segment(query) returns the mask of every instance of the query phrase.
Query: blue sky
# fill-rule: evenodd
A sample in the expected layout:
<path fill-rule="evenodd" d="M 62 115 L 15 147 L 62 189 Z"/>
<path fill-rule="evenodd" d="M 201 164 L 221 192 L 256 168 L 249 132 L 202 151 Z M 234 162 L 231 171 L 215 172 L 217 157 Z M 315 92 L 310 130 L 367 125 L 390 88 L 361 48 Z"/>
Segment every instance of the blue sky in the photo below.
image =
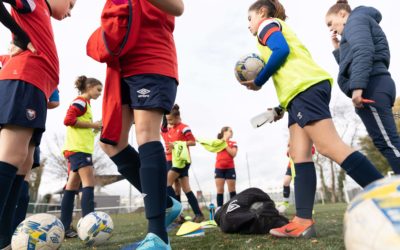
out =
<path fill-rule="evenodd" d="M 249 119 L 267 108 L 278 104 L 274 89 L 271 81 L 266 84 L 261 91 L 255 92 L 248 91 L 237 83 L 233 71 L 236 60 L 246 53 L 257 52 L 255 40 L 247 30 L 247 8 L 254 1 L 240 0 L 185 0 L 185 12 L 183 16 L 176 19 L 175 39 L 178 53 L 180 84 L 178 91 L 177 102 L 181 107 L 182 121 L 190 126 L 195 136 L 205 138 L 214 138 L 222 126 L 232 126 L 234 133 L 234 138 L 238 143 L 239 151 L 235 160 L 237 167 L 237 187 L 239 191 L 249 186 L 248 174 L 246 160 L 247 155 L 252 186 L 263 188 L 280 185 L 287 164 L 286 151 L 287 135 L 287 117 L 276 123 L 266 125 L 258 129 L 252 129 Z M 62 121 L 70 101 L 77 95 L 73 84 L 76 77 L 82 74 L 104 80 L 105 74 L 105 65 L 96 62 L 86 56 L 85 47 L 88 37 L 100 23 L 99 18 L 104 0 L 91 1 L 85 0 L 78 0 L 70 18 L 61 22 L 53 20 L 55 37 L 59 53 L 61 67 L 60 84 L 61 105 L 58 109 L 49 111 L 44 144 L 51 134 L 64 132 Z M 324 17 L 327 10 L 335 1 L 306 0 L 302 1 L 284 0 L 283 4 L 289 17 L 287 21 L 310 51 L 316 61 L 335 77 L 338 68 L 331 54 L 332 49 L 329 32 L 324 23 Z M 394 6 L 397 1 L 391 0 L 352 0 L 351 4 L 353 8 L 361 4 L 377 7 L 383 13 L 383 20 L 381 24 L 385 31 L 391 47 L 391 72 L 396 82 L 400 82 L 399 68 L 400 62 L 400 35 L 395 23 L 388 20 L 397 20 L 398 9 Z M 215 156 L 197 145 L 191 150 L 193 162 L 191 176 L 195 174 L 204 192 L 215 192 L 213 175 Z M 352 105 L 336 85 L 334 85 L 331 105 Z M 3 26 L 0 30 L 0 53 L 6 53 L 9 36 L 7 30 Z M 41 193 L 65 184 L 61 181 L 53 181 L 50 177 L 45 175 L 45 183 L 41 189 Z M 122 182 L 105 189 L 110 193 L 121 193 L 121 190 L 127 190 L 128 183 Z M 101 117 L 101 99 L 92 103 L 95 121 Z M 199 188 L 192 177 L 193 191 Z M 114 167 L 110 172 L 116 172 Z"/>

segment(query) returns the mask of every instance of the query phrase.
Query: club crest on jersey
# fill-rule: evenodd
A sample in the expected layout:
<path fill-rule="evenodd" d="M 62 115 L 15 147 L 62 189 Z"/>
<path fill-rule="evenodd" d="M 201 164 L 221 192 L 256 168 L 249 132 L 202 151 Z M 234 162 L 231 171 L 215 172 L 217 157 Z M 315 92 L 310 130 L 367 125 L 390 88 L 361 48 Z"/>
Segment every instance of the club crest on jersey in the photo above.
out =
<path fill-rule="evenodd" d="M 236 204 L 237 200 L 233 200 L 228 206 L 226 214 L 227 213 L 231 212 L 233 211 L 241 207 L 239 206 L 241 205 Z"/>
<path fill-rule="evenodd" d="M 36 117 L 36 111 L 32 109 L 26 109 L 26 116 L 28 120 L 34 120 Z"/>

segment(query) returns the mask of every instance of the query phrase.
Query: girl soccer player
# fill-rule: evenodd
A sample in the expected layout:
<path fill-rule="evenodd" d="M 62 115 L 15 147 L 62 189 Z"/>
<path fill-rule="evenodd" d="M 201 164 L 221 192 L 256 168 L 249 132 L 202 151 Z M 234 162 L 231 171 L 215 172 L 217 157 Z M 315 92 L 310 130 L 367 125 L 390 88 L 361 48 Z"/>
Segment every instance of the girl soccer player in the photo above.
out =
<path fill-rule="evenodd" d="M 396 89 L 395 84 L 388 70 L 390 59 L 390 50 L 385 34 L 379 24 L 382 18 L 381 13 L 374 8 L 361 6 L 351 10 L 347 0 L 340 0 L 329 9 L 326 15 L 326 23 L 329 29 L 332 33 L 332 41 L 334 49 L 334 56 L 339 65 L 339 71 L 338 82 L 341 89 L 346 95 L 352 99 L 356 112 L 363 122 L 376 147 L 386 158 L 396 174 L 400 174 L 400 138 L 398 134 L 392 111 L 396 95 Z M 364 103 L 368 100 L 373 100 L 373 103 Z M 339 42 L 338 35 L 342 36 Z"/>
<path fill-rule="evenodd" d="M 85 76 L 81 76 L 76 79 L 75 85 L 81 95 L 74 99 L 68 109 L 64 122 L 67 127 L 66 140 L 64 146 L 63 152 L 69 163 L 71 168 L 61 204 L 61 220 L 66 230 L 65 234 L 68 237 L 74 236 L 70 227 L 71 223 L 74 204 L 75 195 L 78 190 L 82 181 L 82 193 L 81 204 L 83 217 L 89 213 L 94 211 L 94 188 L 95 182 L 92 156 L 94 149 L 94 141 L 95 135 L 101 128 L 101 121 L 93 122 L 90 100 L 96 100 L 101 94 L 103 86 L 101 82 L 94 78 L 88 78 Z"/>
<path fill-rule="evenodd" d="M 316 174 L 311 152 L 313 143 L 319 152 L 337 163 L 362 187 L 382 177 L 382 176 L 368 160 L 365 156 L 346 145 L 339 136 L 332 121 L 329 107 L 332 79 L 329 74 L 316 64 L 308 51 L 285 22 L 286 17 L 284 7 L 276 0 L 258 0 L 250 6 L 248 13 L 249 29 L 252 34 L 257 37 L 257 46 L 266 64 L 262 71 L 258 74 L 255 80 L 242 82 L 243 85 L 252 90 L 259 90 L 266 81 L 272 76 L 280 104 L 289 114 L 290 148 L 290 155 L 294 162 L 296 174 L 294 185 L 296 206 L 296 215 L 290 223 L 280 228 L 271 229 L 270 234 L 279 237 L 315 237 L 314 221 L 312 219 L 312 214 L 316 185 Z"/>
<path fill-rule="evenodd" d="M 103 15 L 102 20 L 103 24 L 110 22 L 111 26 L 101 25 L 105 28 L 113 26 L 112 30 L 103 30 L 114 39 L 105 41 L 100 28 L 94 32 L 88 43 L 88 53 L 95 59 L 102 62 L 106 61 L 108 65 L 103 104 L 103 127 L 101 136 L 102 148 L 115 164 L 122 175 L 143 194 L 146 217 L 148 221 L 148 233 L 137 249 L 171 249 L 166 229 L 179 215 L 182 207 L 180 203 L 166 195 L 166 188 L 167 184 L 166 161 L 163 146 L 160 141 L 160 127 L 163 114 L 170 112 L 175 101 L 178 79 L 176 50 L 173 35 L 175 23 L 175 17 L 183 13 L 183 0 L 144 0 L 134 1 L 107 1 L 103 13 L 110 12 L 117 16 L 115 20 L 112 15 Z M 129 131 L 133 123 L 135 124 L 136 139 L 138 146 L 138 151 L 128 144 Z M 135 10 L 127 16 L 135 15 L 130 26 L 125 30 L 127 18 L 126 10 L 131 8 L 117 8 L 122 4 L 128 4 Z M 119 49 L 111 55 L 108 45 L 114 46 Z M 122 25 L 114 32 L 115 22 L 124 21 Z M 121 43 L 115 37 L 122 36 Z M 116 119 L 109 119 L 115 115 Z"/>
<path fill-rule="evenodd" d="M 226 182 L 230 196 L 230 199 L 236 195 L 236 176 L 234 160 L 238 150 L 236 141 L 231 141 L 232 135 L 233 137 L 233 132 L 231 128 L 226 126 L 221 129 L 216 138 L 220 139 L 225 140 L 228 146 L 223 150 L 217 153 L 215 167 L 215 181 L 217 192 L 217 206 L 220 207 L 223 205 L 224 188 L 225 182 Z"/>
<path fill-rule="evenodd" d="M 52 92 L 56 89 L 59 79 L 59 63 L 51 23 L 51 17 L 60 20 L 71 15 L 70 12 L 76 0 L 0 0 L 0 8 L 4 7 L 3 3 L 10 3 L 12 18 L 8 12 L 1 12 L 0 21 L 8 27 L 14 35 L 15 40 L 11 50 L 12 56 L 0 71 L 0 249 L 8 247 L 11 241 L 15 208 L 19 195 L 13 195 L 19 193 L 25 176 L 32 166 L 34 148 L 40 144 L 41 136 L 44 131 L 47 111 L 47 101 Z M 15 42 L 21 38 L 19 35 L 22 30 L 29 39 L 21 44 Z M 10 25 L 10 20 L 15 22 Z M 31 50 L 24 51 L 27 47 Z"/>
<path fill-rule="evenodd" d="M 179 180 L 180 185 L 185 194 L 192 209 L 195 215 L 193 221 L 198 223 L 204 220 L 204 217 L 199 207 L 198 201 L 191 189 L 189 181 L 189 177 L 188 172 L 190 167 L 190 163 L 186 163 L 183 168 L 179 167 L 173 165 L 173 156 L 172 151 L 175 146 L 175 143 L 179 141 L 186 142 L 187 147 L 194 146 L 196 145 L 196 141 L 191 131 L 190 127 L 185 124 L 181 122 L 180 109 L 176 103 L 171 110 L 170 114 L 166 115 L 166 119 L 168 124 L 168 128 L 166 132 L 162 132 L 162 136 L 164 140 L 166 148 L 166 154 L 168 170 L 167 177 L 167 191 L 168 195 L 175 198 L 175 192 L 172 186 L 174 184 L 175 180 Z"/>

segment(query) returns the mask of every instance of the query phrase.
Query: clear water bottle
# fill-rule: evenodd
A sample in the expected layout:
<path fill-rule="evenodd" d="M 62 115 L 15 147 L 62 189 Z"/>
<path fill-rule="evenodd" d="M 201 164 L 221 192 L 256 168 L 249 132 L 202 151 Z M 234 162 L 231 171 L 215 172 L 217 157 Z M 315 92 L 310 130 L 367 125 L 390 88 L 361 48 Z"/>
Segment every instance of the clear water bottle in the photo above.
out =
<path fill-rule="evenodd" d="M 210 203 L 209 206 L 209 218 L 210 220 L 214 220 L 215 209 L 215 205 L 212 203 Z"/>

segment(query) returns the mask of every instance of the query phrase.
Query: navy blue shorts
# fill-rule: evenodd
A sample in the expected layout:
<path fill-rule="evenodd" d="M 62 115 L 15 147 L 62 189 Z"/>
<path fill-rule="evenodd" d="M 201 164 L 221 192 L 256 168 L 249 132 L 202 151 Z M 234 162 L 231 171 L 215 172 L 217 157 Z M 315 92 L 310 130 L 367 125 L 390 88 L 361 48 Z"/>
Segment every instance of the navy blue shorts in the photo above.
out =
<path fill-rule="evenodd" d="M 70 162 L 70 167 L 73 172 L 77 172 L 80 168 L 88 166 L 93 166 L 92 157 L 92 155 L 87 153 L 78 152 L 74 154 L 73 154 L 68 157 L 68 161 Z"/>
<path fill-rule="evenodd" d="M 231 179 L 236 180 L 236 173 L 234 168 L 228 169 L 220 169 L 216 168 L 215 171 L 215 179 L 219 178 L 226 179 Z"/>
<path fill-rule="evenodd" d="M 291 167 L 287 167 L 287 169 L 285 175 L 292 176 L 292 174 Z"/>
<path fill-rule="evenodd" d="M 33 169 L 40 166 L 40 147 L 38 146 L 36 146 L 34 150 L 33 159 L 32 169 Z"/>
<path fill-rule="evenodd" d="M 169 113 L 174 105 L 177 92 L 177 81 L 173 78 L 156 74 L 142 74 L 123 78 L 121 82 L 121 88 L 122 104 L 129 104 L 132 109 L 146 110 L 149 109 L 162 109 L 165 113 Z"/>
<path fill-rule="evenodd" d="M 44 93 L 40 89 L 33 85 L 20 80 L 0 80 L 0 126 L 11 125 L 15 125 L 27 128 L 34 128 L 34 130 L 31 141 L 35 146 L 39 146 L 42 135 L 45 130 L 45 125 L 47 113 L 47 101 Z"/>
<path fill-rule="evenodd" d="M 331 86 L 330 81 L 326 80 L 312 86 L 303 92 L 299 94 L 289 103 L 288 108 L 289 119 L 288 120 L 288 127 L 296 123 L 303 128 L 307 125 L 313 122 L 325 119 L 331 118 L 329 106 L 330 101 L 331 97 Z"/>
<path fill-rule="evenodd" d="M 167 161 L 167 169 L 168 171 L 171 170 L 177 173 L 179 173 L 179 177 L 177 178 L 187 177 L 189 176 L 188 171 L 189 173 L 189 169 L 191 164 L 187 164 L 184 168 L 177 168 L 172 166 L 172 161 Z"/>

